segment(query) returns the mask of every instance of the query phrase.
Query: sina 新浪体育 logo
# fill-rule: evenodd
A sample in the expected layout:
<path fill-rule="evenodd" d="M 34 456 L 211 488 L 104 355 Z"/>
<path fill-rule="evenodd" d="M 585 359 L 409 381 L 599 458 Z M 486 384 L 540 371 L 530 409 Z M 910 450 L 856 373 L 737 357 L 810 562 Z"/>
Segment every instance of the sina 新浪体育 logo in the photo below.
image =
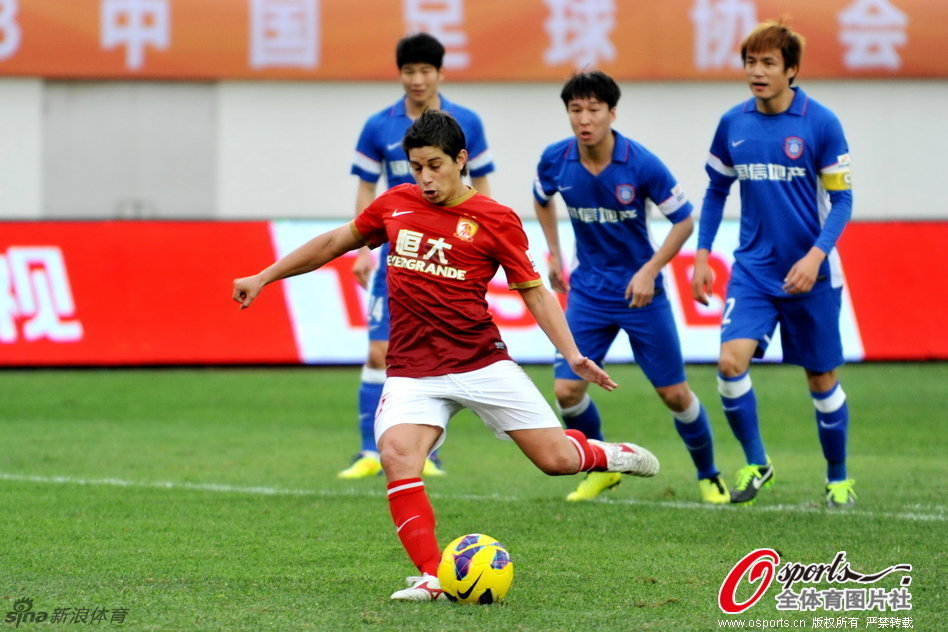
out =
<path fill-rule="evenodd" d="M 7 612 L 4 623 L 13 623 L 14 627 L 18 627 L 22 623 L 38 623 L 46 621 L 50 613 L 43 611 L 36 612 L 32 610 L 33 606 L 33 602 L 31 598 L 23 597 L 14 601 L 12 610 Z"/>

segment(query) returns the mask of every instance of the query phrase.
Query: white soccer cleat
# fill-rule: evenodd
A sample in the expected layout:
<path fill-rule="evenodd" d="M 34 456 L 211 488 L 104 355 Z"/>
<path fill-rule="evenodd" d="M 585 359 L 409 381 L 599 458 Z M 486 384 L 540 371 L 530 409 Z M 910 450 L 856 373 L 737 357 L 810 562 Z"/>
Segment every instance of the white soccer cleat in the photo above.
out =
<path fill-rule="evenodd" d="M 421 576 L 409 576 L 407 580 L 409 587 L 395 592 L 391 595 L 391 599 L 395 600 L 414 601 L 434 601 L 440 599 L 443 593 L 438 578 L 429 574 L 425 574 Z"/>
<path fill-rule="evenodd" d="M 607 471 L 633 475 L 643 477 L 653 477 L 659 472 L 660 467 L 658 459 L 647 449 L 632 443 L 610 443 L 592 439 L 588 439 L 588 443 L 596 445 L 603 449 L 607 458 Z"/>

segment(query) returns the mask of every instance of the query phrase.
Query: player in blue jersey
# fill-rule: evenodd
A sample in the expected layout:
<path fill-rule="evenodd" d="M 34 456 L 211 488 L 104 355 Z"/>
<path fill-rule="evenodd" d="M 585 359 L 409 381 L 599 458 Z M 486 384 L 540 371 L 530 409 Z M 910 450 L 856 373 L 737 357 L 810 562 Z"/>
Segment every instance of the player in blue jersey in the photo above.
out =
<path fill-rule="evenodd" d="M 853 480 L 847 477 L 846 460 L 849 409 L 835 370 L 843 361 L 839 323 L 842 277 L 835 244 L 852 213 L 849 149 L 837 116 L 792 84 L 800 68 L 803 39 L 782 22 L 770 21 L 757 26 L 742 44 L 745 76 L 753 97 L 724 113 L 714 136 L 706 169 L 711 180 L 703 203 L 692 290 L 697 301 L 707 304 L 713 277 L 707 262 L 732 182 L 740 180 L 741 212 L 740 236 L 723 311 L 718 385 L 726 417 L 745 454 L 747 465 L 738 472 L 731 503 L 752 503 L 762 487 L 773 485 L 774 471 L 760 437 L 756 398 L 748 371 L 752 357 L 761 357 L 779 322 L 784 362 L 803 366 L 816 411 L 817 431 L 827 463 L 826 500 L 829 507 L 846 507 L 854 504 Z"/>
<path fill-rule="evenodd" d="M 408 159 L 402 147 L 403 136 L 413 122 L 426 108 L 447 111 L 458 121 L 466 137 L 471 183 L 479 192 L 489 196 L 488 175 L 494 168 L 481 120 L 474 112 L 450 101 L 440 94 L 439 89 L 443 76 L 441 69 L 445 50 L 441 43 L 430 35 L 423 33 L 402 38 L 396 46 L 396 61 L 405 95 L 395 103 L 370 117 L 364 125 L 357 144 L 351 172 L 358 177 L 355 211 L 357 215 L 375 199 L 377 183 L 384 173 L 387 188 L 406 183 L 414 183 Z M 369 290 L 369 349 L 367 361 L 363 367 L 358 398 L 359 425 L 361 436 L 361 447 L 350 467 L 338 473 L 340 478 L 354 479 L 377 475 L 382 469 L 374 437 L 374 419 L 386 375 L 385 358 L 388 350 L 389 330 L 388 295 L 386 280 L 386 262 L 388 244 L 380 248 L 378 269 L 368 248 L 360 249 L 353 270 L 359 283 Z M 437 455 L 433 454 L 426 464 L 424 475 L 443 475 Z"/>
<path fill-rule="evenodd" d="M 726 504 L 730 498 L 714 462 L 711 432 L 707 412 L 686 381 L 680 345 L 669 301 L 665 293 L 661 270 L 672 259 L 693 231 L 692 206 L 665 165 L 643 146 L 611 129 L 621 91 L 613 79 L 599 71 L 577 74 L 566 83 L 561 94 L 575 136 L 547 146 L 539 162 L 534 190 L 534 205 L 550 251 L 550 282 L 555 291 L 568 293 L 567 321 L 583 354 L 600 364 L 621 329 L 628 335 L 636 361 L 674 417 L 674 423 L 696 466 L 703 501 Z M 555 396 L 566 427 L 582 431 L 588 438 L 603 440 L 599 411 L 587 392 L 587 385 L 558 355 L 555 364 Z M 563 199 L 574 230 L 578 263 L 566 281 L 557 228 L 556 208 L 552 197 L 558 192 Z M 590 473 L 567 500 L 587 500 L 620 483 L 620 477 L 609 472 Z M 651 200 L 674 226 L 656 251 L 648 235 L 646 200 Z"/>

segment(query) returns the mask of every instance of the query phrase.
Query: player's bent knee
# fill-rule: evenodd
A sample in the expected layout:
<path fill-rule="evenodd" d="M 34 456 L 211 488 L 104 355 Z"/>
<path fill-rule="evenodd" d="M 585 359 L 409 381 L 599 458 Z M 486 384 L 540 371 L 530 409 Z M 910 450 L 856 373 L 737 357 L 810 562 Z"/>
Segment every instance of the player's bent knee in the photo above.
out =
<path fill-rule="evenodd" d="M 726 377 L 736 377 L 747 371 L 749 367 L 749 363 L 742 358 L 738 358 L 735 354 L 722 353 L 718 365 L 720 373 Z"/>
<path fill-rule="evenodd" d="M 693 397 L 691 391 L 686 382 L 683 382 L 672 386 L 657 388 L 656 390 L 665 405 L 674 412 L 681 412 L 688 408 L 691 403 Z"/>
<path fill-rule="evenodd" d="M 370 341 L 369 350 L 366 365 L 373 369 L 379 369 L 384 370 L 386 367 L 387 343 L 380 341 Z"/>
<path fill-rule="evenodd" d="M 581 402 L 588 389 L 588 383 L 580 380 L 556 380 L 554 384 L 554 395 L 558 404 L 562 410 L 575 406 Z"/>

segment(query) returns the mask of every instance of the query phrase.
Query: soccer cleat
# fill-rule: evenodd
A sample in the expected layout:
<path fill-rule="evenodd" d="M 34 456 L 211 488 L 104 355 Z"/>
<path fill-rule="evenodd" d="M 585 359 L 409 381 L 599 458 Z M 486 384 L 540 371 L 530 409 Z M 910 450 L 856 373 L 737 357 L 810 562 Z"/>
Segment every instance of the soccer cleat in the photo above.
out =
<path fill-rule="evenodd" d="M 574 502 L 577 501 L 584 501 L 593 499 L 601 493 L 605 491 L 613 488 L 620 484 L 622 479 L 620 474 L 616 472 L 589 472 L 584 479 L 579 485 L 576 490 L 567 495 L 566 500 Z"/>
<path fill-rule="evenodd" d="M 730 503 L 749 505 L 753 504 L 760 489 L 772 486 L 774 482 L 774 470 L 768 457 L 767 465 L 748 465 L 738 470 L 735 490 L 730 493 Z"/>
<path fill-rule="evenodd" d="M 707 478 L 699 479 L 698 483 L 702 501 L 707 503 L 718 504 L 725 504 L 730 502 L 731 500 L 727 487 L 720 475 L 715 475 Z"/>
<path fill-rule="evenodd" d="M 855 482 L 853 478 L 841 481 L 827 483 L 826 488 L 826 499 L 827 507 L 832 508 L 844 509 L 853 506 L 857 498 L 853 488 Z"/>
<path fill-rule="evenodd" d="M 630 443 L 610 443 L 588 438 L 589 443 L 598 446 L 605 452 L 607 459 L 607 471 L 646 477 L 655 476 L 659 471 L 659 461 L 650 451 L 638 445 Z"/>
<path fill-rule="evenodd" d="M 421 576 L 409 576 L 407 580 L 409 587 L 395 592 L 391 595 L 391 600 L 416 601 L 435 601 L 442 597 L 442 592 L 438 578 L 429 574 L 425 574 Z"/>
<path fill-rule="evenodd" d="M 426 459 L 422 474 L 424 476 L 442 476 L 446 475 L 446 471 L 442 467 L 440 460 L 437 456 L 433 455 Z"/>
<path fill-rule="evenodd" d="M 382 473 L 382 467 L 377 453 L 371 453 L 361 452 L 354 457 L 351 466 L 337 474 L 337 477 L 343 479 L 358 479 L 370 477 L 378 475 Z"/>

